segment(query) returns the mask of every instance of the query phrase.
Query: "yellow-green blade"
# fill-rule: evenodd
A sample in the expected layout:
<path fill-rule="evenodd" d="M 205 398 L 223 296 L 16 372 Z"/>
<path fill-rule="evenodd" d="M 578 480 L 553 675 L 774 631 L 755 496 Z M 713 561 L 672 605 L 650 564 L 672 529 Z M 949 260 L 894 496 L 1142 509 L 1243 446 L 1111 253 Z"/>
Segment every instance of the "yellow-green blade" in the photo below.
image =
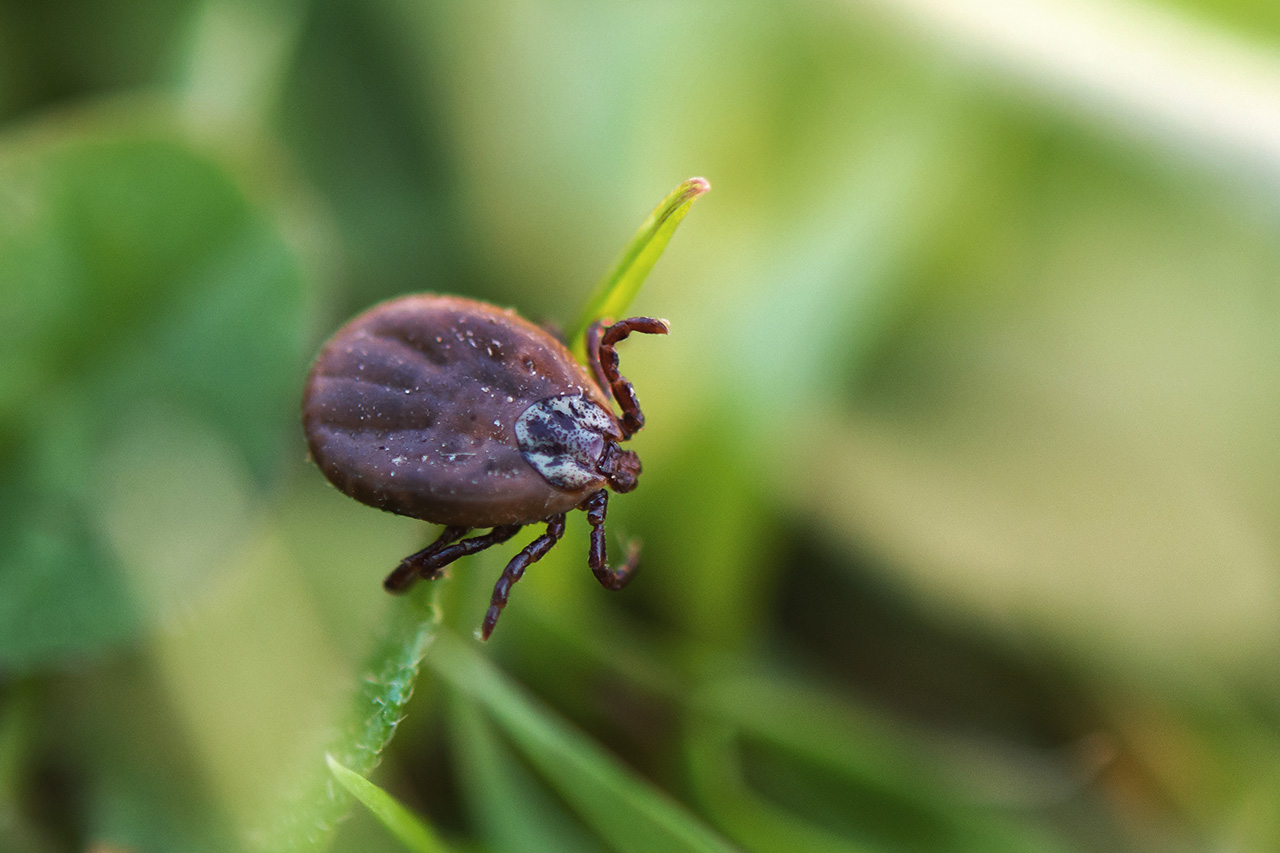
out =
<path fill-rule="evenodd" d="M 710 184 L 705 178 L 695 177 L 682 182 L 656 207 L 631 239 L 613 266 L 603 278 L 587 301 L 585 309 L 571 329 L 568 339 L 572 351 L 581 359 L 585 354 L 585 334 L 591 324 L 601 317 L 620 318 L 625 311 L 665 248 L 675 230 L 696 199 L 710 190 Z"/>
<path fill-rule="evenodd" d="M 344 766 L 331 755 L 326 755 L 326 761 L 334 777 L 345 790 L 367 807 L 378 820 L 410 850 L 420 853 L 447 853 L 449 848 L 440 840 L 427 824 L 388 793 L 362 776 Z"/>

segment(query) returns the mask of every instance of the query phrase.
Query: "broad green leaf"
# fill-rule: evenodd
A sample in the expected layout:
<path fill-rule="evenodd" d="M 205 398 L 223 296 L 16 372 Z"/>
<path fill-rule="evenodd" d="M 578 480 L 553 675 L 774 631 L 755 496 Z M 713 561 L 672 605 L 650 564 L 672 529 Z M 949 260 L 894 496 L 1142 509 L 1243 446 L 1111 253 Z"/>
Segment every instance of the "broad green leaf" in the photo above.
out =
<path fill-rule="evenodd" d="M 409 849 L 418 853 L 433 853 L 450 849 L 435 834 L 428 824 L 416 816 L 388 793 L 362 776 L 346 768 L 330 755 L 325 756 L 330 770 L 344 789 L 369 809 L 379 821 Z"/>
<path fill-rule="evenodd" d="M 684 808 L 563 721 L 551 714 L 509 681 L 496 668 L 457 637 L 444 633 L 429 663 L 454 688 L 483 707 L 532 764 L 596 833 L 618 850 L 651 853 L 663 851 L 726 851 L 731 849 L 722 838 Z"/>
<path fill-rule="evenodd" d="M 298 375 L 303 363 L 304 286 L 298 261 L 262 202 L 249 200 L 234 176 L 157 119 L 105 110 L 35 127 L 0 143 L 0 355 L 0 666 L 26 668 L 67 660 L 118 642 L 200 590 L 251 527 L 253 494 L 272 476 L 287 431 L 295 428 Z"/>
<path fill-rule="evenodd" d="M 621 318 L 666 246 L 677 227 L 698 197 L 710 190 L 710 183 L 703 178 L 694 177 L 680 184 L 654 210 L 631 239 L 611 269 L 599 283 L 587 301 L 585 308 L 570 334 L 571 349 L 581 357 L 585 352 L 585 334 L 591 324 L 603 317 Z"/>

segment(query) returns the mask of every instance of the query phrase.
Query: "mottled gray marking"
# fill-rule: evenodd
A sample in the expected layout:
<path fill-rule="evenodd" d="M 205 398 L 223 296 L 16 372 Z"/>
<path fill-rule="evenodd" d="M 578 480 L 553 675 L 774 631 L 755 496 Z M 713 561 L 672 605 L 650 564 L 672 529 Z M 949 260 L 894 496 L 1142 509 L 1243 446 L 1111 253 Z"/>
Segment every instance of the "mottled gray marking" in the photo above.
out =
<path fill-rule="evenodd" d="M 516 437 L 523 457 L 551 485 L 569 492 L 582 489 L 601 479 L 598 464 L 604 449 L 606 436 L 620 437 L 620 433 L 612 415 L 584 396 L 573 395 L 548 398 L 532 405 L 521 414 L 515 426 Z"/>

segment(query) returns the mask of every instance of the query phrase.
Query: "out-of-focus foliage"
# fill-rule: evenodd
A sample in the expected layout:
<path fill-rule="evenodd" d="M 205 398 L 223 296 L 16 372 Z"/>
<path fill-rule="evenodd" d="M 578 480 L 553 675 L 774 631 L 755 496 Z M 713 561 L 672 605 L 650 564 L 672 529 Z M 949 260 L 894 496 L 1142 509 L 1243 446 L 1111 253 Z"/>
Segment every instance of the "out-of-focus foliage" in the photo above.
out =
<path fill-rule="evenodd" d="M 294 849 L 401 850 L 395 836 L 336 788 L 324 754 L 384 788 L 453 849 L 1045 850 L 1280 849 L 1280 441 L 1280 20 L 1273 5 L 1180 0 L 883 0 L 780 3 L 317 0 L 163 2 L 0 0 L 0 850 L 231 850 L 262 843 L 284 826 Z M 645 569 L 623 593 L 603 593 L 587 571 L 584 520 L 518 586 L 491 644 L 470 639 L 510 548 L 460 564 L 434 589 L 441 622 L 409 631 L 421 602 L 390 601 L 378 581 L 432 531 L 344 499 L 307 463 L 296 412 L 309 354 L 351 313 L 400 292 L 434 289 L 488 299 L 565 329 L 641 218 L 670 186 L 697 173 L 714 183 L 630 307 L 672 321 L 671 336 L 627 341 L 621 361 L 646 410 L 641 488 L 611 503 L 611 536 L 644 540 Z"/>
<path fill-rule="evenodd" d="M 4 574 L 0 576 L 0 665 L 19 671 L 100 650 L 166 612 L 204 585 L 208 567 L 251 526 L 251 485 L 278 471 L 280 439 L 291 420 L 275 401 L 294 394 L 302 347 L 303 286 L 297 264 L 279 235 L 216 164 L 142 116 L 88 116 L 15 132 L 1 155 L 0 277 L 5 283 L 3 388 L 0 392 L 7 470 L 0 502 L 5 514 Z"/>

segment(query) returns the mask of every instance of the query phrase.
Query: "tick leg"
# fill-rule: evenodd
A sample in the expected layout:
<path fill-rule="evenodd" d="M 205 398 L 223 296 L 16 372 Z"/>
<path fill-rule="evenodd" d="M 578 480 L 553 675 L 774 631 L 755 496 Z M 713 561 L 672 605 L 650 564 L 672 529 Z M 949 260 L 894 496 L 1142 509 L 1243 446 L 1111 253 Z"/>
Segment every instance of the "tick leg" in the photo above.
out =
<path fill-rule="evenodd" d="M 589 345 L 594 341 L 595 345 L 589 347 L 589 358 L 593 372 L 599 381 L 603 377 L 602 387 L 611 391 L 622 412 L 621 425 L 626 439 L 644 427 L 644 418 L 631 384 L 619 371 L 619 359 L 614 346 L 634 332 L 653 334 L 666 334 L 670 331 L 665 321 L 653 318 L 638 317 L 623 320 L 597 331 L 600 324 L 594 324 L 587 337 Z"/>
<path fill-rule="evenodd" d="M 481 629 L 481 638 L 487 640 L 493 631 L 502 610 L 507 602 L 511 586 L 521 578 L 528 566 L 545 556 L 565 533 L 565 514 L 561 513 L 548 519 L 546 532 L 527 546 L 510 561 L 494 587 L 489 608 L 484 619 Z"/>
<path fill-rule="evenodd" d="M 506 541 L 513 536 L 521 529 L 521 525 L 505 525 L 495 527 L 487 534 L 437 548 L 441 543 L 439 539 L 425 550 L 426 556 L 421 552 L 410 557 L 420 577 L 431 578 L 438 574 L 443 568 L 460 558 L 483 550 Z M 384 588 L 391 592 L 404 592 L 412 582 L 412 575 L 405 577 L 398 576 L 405 563 L 403 563 L 384 581 Z M 451 538 L 456 539 L 467 532 L 467 528 L 447 528 L 446 533 L 456 530 L 462 531 Z M 400 586 L 392 586 L 392 581 L 404 583 Z"/>
<path fill-rule="evenodd" d="M 611 385 L 602 367 L 600 357 L 600 342 L 605 325 L 601 320 L 590 325 L 587 331 L 585 343 L 589 366 L 598 385 L 607 399 L 612 399 Z"/>
<path fill-rule="evenodd" d="M 602 489 L 589 496 L 579 507 L 586 511 L 591 528 L 590 544 L 588 564 L 596 578 L 607 590 L 619 590 L 629 583 L 639 565 L 639 543 L 632 542 L 629 546 L 626 560 L 616 568 L 610 568 L 607 563 L 606 541 L 604 527 L 607 512 L 608 494 L 606 490 Z"/>
<path fill-rule="evenodd" d="M 403 559 L 394 571 L 388 575 L 384 581 L 384 589 L 396 593 L 406 591 L 420 577 L 427 577 L 421 567 L 423 563 L 444 547 L 458 540 L 468 532 L 469 527 L 447 526 L 433 542 L 425 548 Z"/>

